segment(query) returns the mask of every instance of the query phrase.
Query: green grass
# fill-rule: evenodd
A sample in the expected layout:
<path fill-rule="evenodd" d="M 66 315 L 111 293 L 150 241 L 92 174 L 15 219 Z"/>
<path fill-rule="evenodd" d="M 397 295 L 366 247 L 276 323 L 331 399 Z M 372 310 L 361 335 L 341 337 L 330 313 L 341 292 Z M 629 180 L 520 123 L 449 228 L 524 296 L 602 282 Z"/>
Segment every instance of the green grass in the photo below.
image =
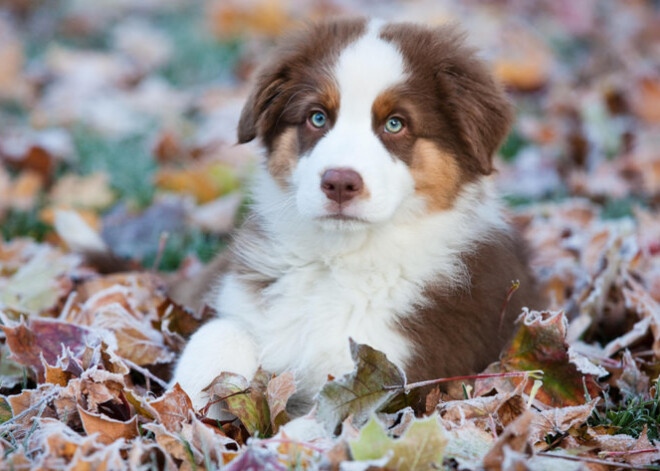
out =
<path fill-rule="evenodd" d="M 529 141 L 526 139 L 514 128 L 507 137 L 505 141 L 500 148 L 499 152 L 505 161 L 513 161 L 521 150 L 528 145 L 529 145 Z"/>
<path fill-rule="evenodd" d="M 38 212 L 36 208 L 31 211 L 22 211 L 10 210 L 5 216 L 0 225 L 0 232 L 4 240 L 9 240 L 18 237 L 30 237 L 38 241 L 42 241 L 48 232 L 52 232 L 52 227 L 39 219 Z"/>
<path fill-rule="evenodd" d="M 217 235 L 205 233 L 196 229 L 191 229 L 184 234 L 178 234 L 169 236 L 162 254 L 158 269 L 162 271 L 172 271 L 177 269 L 186 256 L 193 253 L 203 262 L 207 262 L 227 246 L 225 238 Z M 143 258 L 142 263 L 144 267 L 153 267 L 157 256 L 157 251 L 155 250 Z"/>
<path fill-rule="evenodd" d="M 121 199 L 129 200 L 137 206 L 142 208 L 148 206 L 152 201 L 155 191 L 152 180 L 153 175 L 157 167 L 155 160 L 149 151 L 147 139 L 145 136 L 135 136 L 118 140 L 112 140 L 106 139 L 90 130 L 82 128 L 76 128 L 73 134 L 75 147 L 79 157 L 79 161 L 75 170 L 84 175 L 99 171 L 107 173 L 110 177 L 111 185 Z"/>
<path fill-rule="evenodd" d="M 633 217 L 633 211 L 635 207 L 642 207 L 646 206 L 645 202 L 641 199 L 630 196 L 625 198 L 616 199 L 608 198 L 603 205 L 601 215 L 602 219 L 610 220 L 613 219 L 618 219 L 628 217 Z"/>
<path fill-rule="evenodd" d="M 615 434 L 626 434 L 638 438 L 645 427 L 648 427 L 648 436 L 651 441 L 658 440 L 659 436 L 660 416 L 660 388 L 656 383 L 656 391 L 654 396 L 648 399 L 641 397 L 634 397 L 626 399 L 618 407 L 611 403 L 607 394 L 604 394 L 605 400 L 605 409 L 602 413 L 595 409 L 586 423 L 591 426 L 607 426 L 615 429 Z"/>
<path fill-rule="evenodd" d="M 189 7 L 179 11 L 155 17 L 154 23 L 157 28 L 165 32 L 174 46 L 173 55 L 170 61 L 160 70 L 160 74 L 173 85 L 179 87 L 186 87 L 221 81 L 229 81 L 233 80 L 234 67 L 239 57 L 241 48 L 241 40 L 236 40 L 224 42 L 214 38 L 204 25 L 204 21 L 198 7 Z"/>

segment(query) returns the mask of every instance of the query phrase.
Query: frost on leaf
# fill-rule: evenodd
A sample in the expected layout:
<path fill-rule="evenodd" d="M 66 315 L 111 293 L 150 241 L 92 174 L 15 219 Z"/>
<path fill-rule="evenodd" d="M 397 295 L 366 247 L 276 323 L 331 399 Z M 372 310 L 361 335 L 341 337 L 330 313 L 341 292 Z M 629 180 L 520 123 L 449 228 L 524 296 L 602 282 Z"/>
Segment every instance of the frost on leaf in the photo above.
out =
<path fill-rule="evenodd" d="M 350 448 L 353 459 L 358 461 L 375 460 L 388 456 L 386 468 L 409 471 L 433 469 L 442 465 L 442 460 L 447 441 L 445 431 L 438 421 L 438 418 L 435 414 L 427 418 L 413 420 L 410 426 L 400 438 L 396 439 L 390 437 L 377 419 L 373 416 L 360 432 L 359 437 L 355 440 L 350 442 Z"/>
<path fill-rule="evenodd" d="M 569 350 L 566 340 L 567 323 L 563 312 L 552 313 L 531 311 L 521 316 L 519 328 L 507 350 L 503 354 L 501 361 L 501 366 L 505 371 L 536 370 L 543 370 L 543 386 L 538 392 L 535 398 L 546 404 L 553 406 L 568 406 L 585 404 L 585 386 L 591 398 L 597 396 L 600 390 L 593 375 L 585 375 L 581 373 L 576 365 L 570 361 Z M 529 384 L 524 391 L 528 393 L 533 385 Z M 516 377 L 511 380 L 517 383 L 522 381 Z"/>
<path fill-rule="evenodd" d="M 367 421 L 371 414 L 379 409 L 404 388 L 406 381 L 404 372 L 386 358 L 385 354 L 363 344 L 358 344 L 351 340 L 350 344 L 351 354 L 356 367 L 353 372 L 331 381 L 326 384 L 318 395 L 318 407 L 317 416 L 329 432 L 333 433 L 339 424 L 352 415 L 354 424 L 361 425 Z"/>
<path fill-rule="evenodd" d="M 217 377 L 206 390 L 213 401 L 225 402 L 226 410 L 238 418 L 252 436 L 257 432 L 263 436 L 272 434 L 270 414 L 266 393 L 268 383 L 270 378 L 269 374 L 259 369 L 250 383 L 241 375 L 226 372 Z"/>
<path fill-rule="evenodd" d="M 6 341 L 11 353 L 11 359 L 23 365 L 31 367 L 37 374 L 40 382 L 45 380 L 42 358 L 50 365 L 57 364 L 58 358 L 62 353 L 65 346 L 76 356 L 82 356 L 87 346 L 93 347 L 101 344 L 101 340 L 98 335 L 88 328 L 72 324 L 48 320 L 36 319 L 31 321 L 27 325 L 21 324 L 15 327 L 0 326 L 6 335 Z"/>

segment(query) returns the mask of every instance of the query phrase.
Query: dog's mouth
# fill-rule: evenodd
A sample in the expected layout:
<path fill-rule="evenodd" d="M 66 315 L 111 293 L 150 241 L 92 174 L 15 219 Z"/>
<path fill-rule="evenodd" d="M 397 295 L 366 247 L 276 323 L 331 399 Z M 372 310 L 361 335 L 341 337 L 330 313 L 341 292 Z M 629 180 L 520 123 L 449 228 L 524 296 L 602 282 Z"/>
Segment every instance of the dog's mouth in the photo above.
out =
<path fill-rule="evenodd" d="M 367 222 L 367 221 L 361 218 L 354 216 L 347 215 L 342 213 L 334 213 L 329 215 L 323 216 L 318 219 L 325 220 L 348 221 L 363 222 Z"/>
<path fill-rule="evenodd" d="M 335 230 L 348 230 L 352 231 L 366 226 L 370 223 L 368 220 L 356 216 L 352 216 L 341 213 L 334 213 L 316 218 L 319 223 L 326 229 Z"/>

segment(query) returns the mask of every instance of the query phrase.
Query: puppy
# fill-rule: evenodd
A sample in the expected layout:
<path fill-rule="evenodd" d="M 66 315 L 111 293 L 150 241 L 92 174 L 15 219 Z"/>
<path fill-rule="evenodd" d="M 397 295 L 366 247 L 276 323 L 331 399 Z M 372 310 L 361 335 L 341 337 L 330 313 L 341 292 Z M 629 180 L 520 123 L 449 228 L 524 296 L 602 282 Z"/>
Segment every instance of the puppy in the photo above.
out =
<path fill-rule="evenodd" d="M 329 21 L 311 26 L 287 39 L 259 74 L 239 120 L 238 139 L 241 144 L 258 138 L 265 150 L 265 159 L 254 184 L 252 212 L 235 235 L 225 271 L 206 300 L 220 314 L 192 336 L 176 367 L 172 383 L 179 383 L 199 409 L 210 399 L 204 389 L 224 370 L 252 377 L 259 365 L 272 373 L 293 372 L 297 382 L 296 402 L 305 409 L 330 375 L 339 376 L 352 370 L 348 337 L 382 351 L 414 381 L 479 372 L 498 357 L 523 306 L 536 307 L 537 297 L 519 238 L 507 223 L 488 177 L 493 171 L 493 155 L 507 133 L 512 117 L 511 108 L 492 76 L 454 28 L 382 23 L 357 19 Z M 520 280 L 521 287 L 501 315 L 512 280 Z"/>

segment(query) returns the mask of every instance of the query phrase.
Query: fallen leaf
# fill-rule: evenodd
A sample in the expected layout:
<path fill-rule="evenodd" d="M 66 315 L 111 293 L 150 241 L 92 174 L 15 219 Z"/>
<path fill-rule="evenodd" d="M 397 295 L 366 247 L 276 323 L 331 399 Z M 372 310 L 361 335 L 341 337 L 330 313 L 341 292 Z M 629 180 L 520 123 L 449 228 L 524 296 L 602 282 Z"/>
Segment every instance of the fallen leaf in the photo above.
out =
<path fill-rule="evenodd" d="M 35 250 L 26 262 L 4 282 L 0 294 L 0 308 L 10 309 L 29 314 L 39 314 L 54 307 L 71 289 L 71 281 L 68 275 L 73 269 L 80 265 L 81 260 L 78 256 L 70 254 L 66 255 L 61 252 L 43 244 Z"/>
<path fill-rule="evenodd" d="M 159 420 L 168 431 L 175 433 L 179 431 L 184 423 L 188 423 L 194 412 L 190 399 L 177 382 L 172 389 L 168 391 L 162 396 L 156 400 L 149 402 L 149 404 L 158 414 Z"/>
<path fill-rule="evenodd" d="M 338 425 L 351 415 L 355 424 L 359 426 L 365 423 L 371 415 L 397 394 L 403 391 L 406 381 L 404 372 L 388 360 L 384 354 L 366 345 L 355 343 L 351 338 L 350 343 L 351 355 L 356 366 L 354 371 L 340 378 L 330 381 L 324 385 L 317 398 L 318 404 L 317 416 L 324 425 L 329 433 L 334 433 Z"/>
<path fill-rule="evenodd" d="M 223 469 L 227 471 L 245 471 L 258 470 L 281 471 L 286 471 L 288 468 L 279 462 L 278 456 L 269 450 L 255 447 L 249 447 L 248 449 L 230 463 Z"/>
<path fill-rule="evenodd" d="M 270 412 L 271 425 L 273 433 L 277 432 L 280 426 L 289 421 L 289 418 L 286 412 L 286 405 L 289 399 L 296 391 L 295 378 L 291 372 L 286 372 L 271 379 L 268 383 L 266 391 L 267 397 L 267 401 Z"/>
<path fill-rule="evenodd" d="M 7 196 L 10 207 L 22 211 L 29 211 L 35 208 L 37 200 L 44 186 L 44 179 L 36 172 L 30 170 L 26 170 L 21 172 L 17 178 L 12 183 L 11 188 Z"/>
<path fill-rule="evenodd" d="M 272 434 L 270 414 L 266 395 L 267 387 L 270 376 L 260 368 L 255 374 L 253 379 L 249 382 L 242 376 L 234 373 L 224 372 L 213 381 L 209 387 L 205 389 L 213 401 L 222 400 L 226 405 L 226 409 L 240 420 L 251 435 L 258 433 L 265 437 Z"/>
<path fill-rule="evenodd" d="M 534 412 L 527 411 L 507 427 L 497 440 L 492 448 L 486 455 L 483 460 L 483 466 L 485 470 L 492 471 L 503 471 L 511 469 L 520 469 L 517 464 L 515 468 L 511 467 L 507 462 L 523 462 L 531 456 L 532 449 L 528 441 L 531 423 L 534 417 Z M 514 452 L 514 456 L 509 456 L 509 452 Z"/>
<path fill-rule="evenodd" d="M 12 409 L 10 404 L 5 396 L 0 396 L 0 425 L 8 420 L 12 418 Z"/>
<path fill-rule="evenodd" d="M 167 363 L 173 360 L 175 354 L 165 346 L 163 337 L 161 333 L 150 328 L 149 324 L 135 319 L 128 311 L 118 304 L 110 304 L 95 312 L 94 326 L 113 332 L 117 340 L 117 353 L 122 357 L 140 366 L 162 363 Z"/>
<path fill-rule="evenodd" d="M 15 327 L 0 326 L 5 334 L 7 343 L 11 352 L 11 359 L 23 365 L 31 367 L 37 374 L 40 382 L 45 381 L 45 371 L 42 358 L 49 364 L 56 364 L 65 347 L 76 356 L 81 356 L 88 345 L 93 347 L 101 344 L 101 338 L 93 331 L 84 327 L 52 320 L 35 319 L 30 321 L 27 325 L 22 323 Z"/>
<path fill-rule="evenodd" d="M 558 408 L 554 408 L 542 411 L 534 416 L 530 425 L 530 430 L 529 435 L 532 444 L 541 441 L 549 434 L 553 435 L 566 432 L 572 428 L 578 427 L 586 422 L 600 399 L 596 398 L 583 405 Z"/>
<path fill-rule="evenodd" d="M 138 428 L 137 416 L 133 416 L 129 421 L 121 421 L 113 419 L 101 414 L 95 414 L 87 411 L 79 406 L 78 411 L 81 417 L 85 433 L 90 436 L 98 433 L 98 440 L 102 443 L 108 445 L 116 440 L 123 439 L 129 440 L 134 438 L 139 435 Z"/>
<path fill-rule="evenodd" d="M 363 427 L 357 440 L 349 442 L 352 456 L 354 460 L 375 460 L 392 453 L 387 462 L 387 468 L 407 471 L 426 470 L 441 466 L 444 452 L 447 442 L 447 438 L 443 427 L 439 424 L 437 414 L 424 419 L 413 420 L 410 426 L 400 438 L 396 439 L 390 438 L 378 420 L 374 417 Z"/>
<path fill-rule="evenodd" d="M 233 192 L 239 188 L 239 181 L 233 168 L 221 163 L 204 163 L 191 168 L 176 169 L 168 168 L 161 169 L 155 176 L 155 185 L 164 190 L 193 195 L 198 203 L 208 203 L 219 197 Z"/>
<path fill-rule="evenodd" d="M 506 371 L 520 371 L 543 370 L 543 386 L 536 395 L 536 399 L 551 406 L 568 406 L 585 404 L 585 384 L 589 394 L 593 397 L 598 396 L 599 390 L 594 376 L 582 374 L 574 363 L 570 361 L 568 346 L 566 340 L 567 322 L 563 312 L 539 312 L 533 311 L 522 315 L 519 321 L 520 325 L 510 345 L 501 356 L 501 367 Z M 513 383 L 519 384 L 522 379 L 512 378 Z M 528 393 L 533 385 L 528 384 L 525 390 Z"/>
<path fill-rule="evenodd" d="M 73 174 L 68 174 L 60 177 L 55 185 L 51 190 L 49 194 L 50 203 L 56 208 L 89 209 L 97 211 L 108 208 L 115 201 L 115 195 L 110 187 L 108 174 L 103 173 L 96 173 L 84 176 Z"/>

